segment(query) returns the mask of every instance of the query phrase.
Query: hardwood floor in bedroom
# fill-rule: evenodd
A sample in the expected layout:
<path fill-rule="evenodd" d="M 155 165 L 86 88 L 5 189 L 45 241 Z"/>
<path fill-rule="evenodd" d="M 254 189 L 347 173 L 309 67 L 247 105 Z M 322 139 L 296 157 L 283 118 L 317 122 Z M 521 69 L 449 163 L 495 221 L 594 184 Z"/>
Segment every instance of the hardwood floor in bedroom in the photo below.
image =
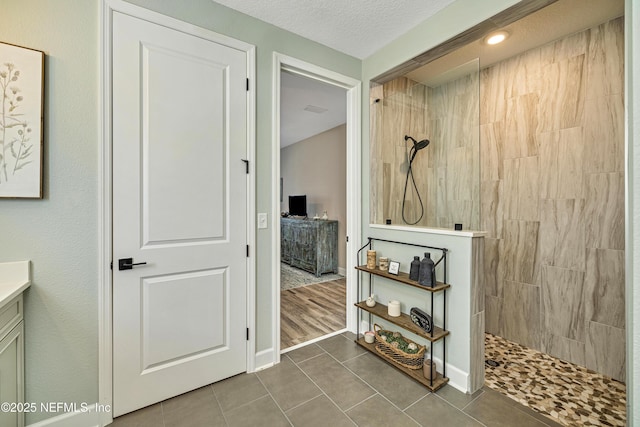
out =
<path fill-rule="evenodd" d="M 346 278 L 337 280 L 319 283 L 281 291 L 281 349 L 283 350 L 293 346 L 345 328 L 346 324 Z"/>

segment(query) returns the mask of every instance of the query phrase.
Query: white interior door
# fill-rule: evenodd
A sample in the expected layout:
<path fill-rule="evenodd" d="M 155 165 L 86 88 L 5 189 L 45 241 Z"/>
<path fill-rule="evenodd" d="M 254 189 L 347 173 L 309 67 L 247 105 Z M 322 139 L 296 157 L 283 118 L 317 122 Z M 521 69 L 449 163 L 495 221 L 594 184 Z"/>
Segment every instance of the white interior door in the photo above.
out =
<path fill-rule="evenodd" d="M 117 416 L 236 374 L 246 370 L 246 321 L 247 241 L 246 206 L 247 178 L 244 161 L 247 148 L 246 121 L 246 53 L 214 42 L 123 14 L 114 11 L 112 31 L 113 147 L 113 412 Z M 142 264 L 120 271 L 118 260 L 128 258 Z"/>

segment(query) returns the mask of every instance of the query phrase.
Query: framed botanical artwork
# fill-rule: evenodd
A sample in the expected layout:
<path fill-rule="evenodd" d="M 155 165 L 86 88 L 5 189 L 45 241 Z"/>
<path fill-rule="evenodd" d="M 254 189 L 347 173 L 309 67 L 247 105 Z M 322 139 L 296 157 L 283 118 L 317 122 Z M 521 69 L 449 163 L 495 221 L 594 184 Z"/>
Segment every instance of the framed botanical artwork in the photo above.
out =
<path fill-rule="evenodd" d="M 0 188 L 0 198 L 42 198 L 43 166 L 43 107 L 44 73 L 44 52 L 1 42 L 0 43 Z"/>

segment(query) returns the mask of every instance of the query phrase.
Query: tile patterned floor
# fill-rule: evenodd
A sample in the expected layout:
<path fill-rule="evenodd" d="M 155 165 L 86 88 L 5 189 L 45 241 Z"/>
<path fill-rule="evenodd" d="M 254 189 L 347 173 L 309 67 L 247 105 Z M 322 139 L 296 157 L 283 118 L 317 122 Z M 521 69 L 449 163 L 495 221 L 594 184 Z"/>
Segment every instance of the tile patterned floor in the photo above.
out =
<path fill-rule="evenodd" d="M 231 378 L 117 418 L 112 425 L 116 427 L 131 426 L 168 427 L 203 426 L 297 426 L 323 427 L 358 426 L 376 427 L 381 426 L 495 427 L 502 426 L 535 427 L 554 426 L 558 424 L 505 396 L 486 387 L 471 395 L 464 394 L 447 385 L 434 394 L 383 361 L 353 343 L 354 334 L 347 333 L 332 337 L 285 354 L 280 365 L 252 374 L 242 374 Z"/>
<path fill-rule="evenodd" d="M 498 367 L 485 364 L 485 382 L 488 387 L 507 395 L 521 404 L 526 405 L 565 426 L 626 426 L 626 388 L 624 384 L 579 366 L 569 363 L 490 334 L 486 334 L 485 353 L 487 357 L 500 363 Z"/>

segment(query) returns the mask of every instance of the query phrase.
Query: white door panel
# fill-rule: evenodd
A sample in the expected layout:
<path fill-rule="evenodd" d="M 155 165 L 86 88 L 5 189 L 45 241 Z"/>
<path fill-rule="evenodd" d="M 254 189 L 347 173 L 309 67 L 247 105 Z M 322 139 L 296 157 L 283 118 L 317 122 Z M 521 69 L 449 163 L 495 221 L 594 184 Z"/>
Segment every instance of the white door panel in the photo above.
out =
<path fill-rule="evenodd" d="M 224 197 L 226 182 L 224 161 L 227 157 L 225 136 L 226 130 L 225 119 L 226 89 L 229 85 L 228 67 L 224 64 L 204 60 L 199 56 L 190 56 L 153 47 L 147 48 L 143 47 L 143 127 L 143 209 L 145 245 L 167 241 L 180 241 L 202 238 L 216 239 L 224 236 L 225 211 L 229 207 Z M 175 171 L 190 171 L 191 173 L 167 173 L 166 166 Z M 185 90 L 193 86 L 198 90 Z"/>
<path fill-rule="evenodd" d="M 143 373 L 149 369 L 154 369 L 165 363 L 172 363 L 176 360 L 192 357 L 206 356 L 214 352 L 228 349 L 228 332 L 224 326 L 226 315 L 229 311 L 228 302 L 225 297 L 228 293 L 228 283 L 224 269 L 190 273 L 143 279 L 142 288 L 142 300 L 141 321 L 143 352 L 141 357 Z M 201 325 L 222 325 L 222 328 L 202 328 Z"/>
<path fill-rule="evenodd" d="M 113 82 L 113 311 L 114 415 L 120 415 L 236 374 L 246 370 L 246 203 L 247 177 L 242 159 L 246 157 L 246 53 L 241 51 L 123 14 L 114 11 L 112 44 Z M 133 258 L 133 263 L 147 262 L 131 269 L 119 270 L 117 261 L 122 258 Z"/>

